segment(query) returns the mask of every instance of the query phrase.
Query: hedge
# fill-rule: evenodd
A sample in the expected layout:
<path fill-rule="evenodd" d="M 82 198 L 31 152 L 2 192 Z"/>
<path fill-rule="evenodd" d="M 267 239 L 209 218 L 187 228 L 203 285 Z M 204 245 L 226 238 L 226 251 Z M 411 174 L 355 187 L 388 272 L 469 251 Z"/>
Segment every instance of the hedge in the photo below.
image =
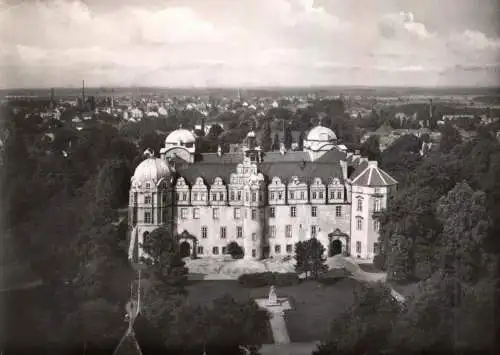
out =
<path fill-rule="evenodd" d="M 349 276 L 349 272 L 345 269 L 333 269 L 321 275 L 317 280 L 320 283 L 324 285 L 331 285 L 337 283 L 337 282 L 346 278 Z"/>
<path fill-rule="evenodd" d="M 289 273 L 265 272 L 263 273 L 257 273 L 243 274 L 238 278 L 238 282 L 242 285 L 246 287 L 261 287 L 274 285 L 277 286 L 290 286 L 298 284 L 300 280 L 296 273 Z"/>

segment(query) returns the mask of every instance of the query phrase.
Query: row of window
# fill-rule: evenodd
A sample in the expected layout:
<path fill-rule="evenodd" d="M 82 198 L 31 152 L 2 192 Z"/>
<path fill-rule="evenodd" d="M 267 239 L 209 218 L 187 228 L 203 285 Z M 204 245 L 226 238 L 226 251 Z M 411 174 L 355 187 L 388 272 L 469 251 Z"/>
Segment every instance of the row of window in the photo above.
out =
<path fill-rule="evenodd" d="M 226 254 L 226 247 L 222 247 L 214 246 L 212 249 L 212 255 L 219 255 L 219 251 L 222 254 Z M 356 241 L 356 253 L 361 255 L 362 251 L 362 245 L 360 241 Z M 286 244 L 285 251 L 287 254 L 291 254 L 293 251 L 293 244 Z M 373 243 L 373 250 L 374 254 L 378 254 L 380 251 L 380 247 L 379 243 Z M 274 247 L 274 254 L 280 254 L 282 249 L 281 250 L 281 245 L 277 244 Z M 204 255 L 204 250 L 203 246 L 197 246 L 197 255 Z M 256 252 L 254 248 L 252 251 L 252 257 L 256 257 Z"/>
<path fill-rule="evenodd" d="M 373 211 L 375 212 L 379 212 L 381 208 L 381 199 L 379 198 L 375 198 L 373 201 Z M 357 209 L 356 207 L 357 212 L 362 212 L 363 210 L 363 199 L 361 198 L 357 198 Z"/>
<path fill-rule="evenodd" d="M 356 231 L 363 231 L 363 217 L 356 217 Z M 144 223 L 148 224 L 152 223 L 152 216 L 151 212 L 147 211 L 144 214 Z M 380 222 L 377 220 L 373 220 L 373 228 L 375 232 L 378 232 L 380 228 Z M 181 208 L 181 219 L 187 219 L 188 208 Z M 193 212 L 193 219 L 199 219 L 199 209 L 194 207 Z M 286 231 L 285 235 L 288 237 L 291 237 L 291 225 L 286 225 L 285 229 Z M 234 219 L 240 219 L 240 209 L 234 209 Z M 270 226 L 270 236 L 274 238 L 276 234 L 275 230 L 276 226 Z M 219 219 L 219 210 L 214 208 L 213 211 L 213 219 Z M 312 224 L 311 229 L 311 235 L 316 237 L 317 231 L 316 226 Z M 242 232 L 240 229 L 243 227 L 237 227 L 237 232 L 238 238 L 242 238 Z M 225 227 L 221 227 L 221 234 L 221 238 L 225 238 L 226 233 L 225 232 Z M 256 219 L 257 211 L 252 209 L 252 219 L 255 220 Z M 203 230 L 204 226 L 202 229 L 202 236 L 203 234 Z M 296 215 L 291 215 L 294 217 Z M 224 232 L 222 232 L 223 228 Z"/>

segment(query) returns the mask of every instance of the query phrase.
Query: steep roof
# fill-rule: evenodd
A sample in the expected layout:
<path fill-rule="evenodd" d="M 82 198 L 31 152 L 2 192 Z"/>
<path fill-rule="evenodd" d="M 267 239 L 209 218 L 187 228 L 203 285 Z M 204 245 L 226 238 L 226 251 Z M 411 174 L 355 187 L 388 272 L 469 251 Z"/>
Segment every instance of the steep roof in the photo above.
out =
<path fill-rule="evenodd" d="M 389 186 L 397 184 L 397 181 L 393 178 L 387 173 L 378 167 L 377 161 L 371 162 L 364 162 L 358 166 L 352 175 L 351 179 L 353 185 L 362 186 Z"/>
<path fill-rule="evenodd" d="M 345 159 L 346 154 L 338 150 L 332 150 L 327 152 L 316 161 L 312 161 L 308 152 L 298 151 L 290 151 L 283 154 L 279 152 L 268 152 L 264 154 L 262 162 L 258 164 L 258 170 L 268 178 L 279 177 L 284 181 L 290 180 L 293 176 L 297 176 L 301 181 L 310 182 L 316 177 L 320 177 L 325 185 L 330 177 L 335 177 L 342 180 L 343 176 L 340 161 Z M 177 170 L 178 176 L 184 177 L 188 183 L 193 184 L 198 177 L 203 177 L 207 184 L 212 184 L 216 177 L 221 177 L 226 184 L 229 183 L 230 175 L 236 172 L 237 165 L 243 162 L 243 153 L 226 153 L 220 156 L 215 153 L 206 153 L 199 156 L 194 164 L 180 164 Z"/>

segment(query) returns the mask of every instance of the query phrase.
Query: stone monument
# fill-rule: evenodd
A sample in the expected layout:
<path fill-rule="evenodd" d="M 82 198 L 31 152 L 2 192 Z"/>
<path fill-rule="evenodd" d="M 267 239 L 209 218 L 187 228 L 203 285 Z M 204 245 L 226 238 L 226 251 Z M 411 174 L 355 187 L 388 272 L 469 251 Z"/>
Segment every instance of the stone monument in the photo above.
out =
<path fill-rule="evenodd" d="M 288 334 L 284 317 L 284 312 L 291 309 L 290 303 L 286 297 L 278 298 L 275 286 L 271 286 L 267 298 L 261 298 L 255 300 L 258 305 L 262 308 L 267 310 L 270 314 L 270 324 L 273 335 L 274 341 L 277 344 L 286 344 L 290 343 L 289 335 Z"/>

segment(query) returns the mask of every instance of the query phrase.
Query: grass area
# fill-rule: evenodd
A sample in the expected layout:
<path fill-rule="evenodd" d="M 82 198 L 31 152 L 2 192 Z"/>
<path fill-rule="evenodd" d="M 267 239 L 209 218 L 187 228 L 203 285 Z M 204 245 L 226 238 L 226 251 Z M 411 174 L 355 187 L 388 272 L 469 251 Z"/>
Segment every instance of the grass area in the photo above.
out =
<path fill-rule="evenodd" d="M 290 338 L 292 342 L 309 342 L 321 339 L 328 331 L 331 321 L 351 304 L 353 297 L 352 290 L 357 281 L 349 279 L 343 279 L 333 285 L 325 286 L 313 281 L 305 281 L 298 285 L 277 288 L 278 297 L 288 297 L 293 309 L 285 313 L 286 320 Z M 188 285 L 189 299 L 192 303 L 208 305 L 215 299 L 228 293 L 237 300 L 244 300 L 268 297 L 269 287 L 255 288 L 245 288 L 241 286 L 234 280 L 222 280 L 220 281 L 203 281 Z M 272 338 L 266 339 L 265 343 L 270 343 Z"/>

